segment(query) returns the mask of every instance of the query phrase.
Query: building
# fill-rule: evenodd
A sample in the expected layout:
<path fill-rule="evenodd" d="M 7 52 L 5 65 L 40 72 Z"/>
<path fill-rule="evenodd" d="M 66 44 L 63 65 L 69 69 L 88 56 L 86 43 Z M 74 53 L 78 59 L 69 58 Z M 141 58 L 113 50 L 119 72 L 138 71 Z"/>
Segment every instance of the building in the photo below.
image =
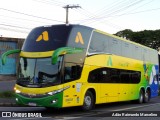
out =
<path fill-rule="evenodd" d="M 6 65 L 2 65 L 1 56 L 3 53 L 9 50 L 17 49 L 21 49 L 22 45 L 24 41 L 24 39 L 20 38 L 12 38 L 4 37 L 0 37 L 0 75 L 16 75 L 18 68 L 18 64 L 19 56 L 14 54 L 13 55 L 9 55 L 7 60 Z"/>

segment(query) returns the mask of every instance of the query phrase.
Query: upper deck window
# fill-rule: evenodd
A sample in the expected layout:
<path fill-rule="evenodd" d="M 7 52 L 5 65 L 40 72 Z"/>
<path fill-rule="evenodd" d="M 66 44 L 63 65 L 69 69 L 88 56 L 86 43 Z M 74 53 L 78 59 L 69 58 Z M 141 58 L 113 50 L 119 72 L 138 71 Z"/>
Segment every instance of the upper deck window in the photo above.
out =
<path fill-rule="evenodd" d="M 92 29 L 87 27 L 76 25 L 78 26 L 75 26 L 73 27 L 71 32 L 70 35 L 68 42 L 68 46 L 71 47 L 75 47 L 80 48 L 87 49 L 89 41 L 91 35 Z"/>

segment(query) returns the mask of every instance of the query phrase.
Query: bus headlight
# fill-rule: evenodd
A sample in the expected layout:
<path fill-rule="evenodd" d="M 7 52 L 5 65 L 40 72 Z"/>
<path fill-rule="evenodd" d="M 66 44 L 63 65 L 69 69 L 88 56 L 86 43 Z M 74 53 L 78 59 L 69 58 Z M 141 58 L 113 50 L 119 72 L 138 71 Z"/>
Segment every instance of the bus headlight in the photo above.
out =
<path fill-rule="evenodd" d="M 63 88 L 58 90 L 53 91 L 46 93 L 49 95 L 53 95 L 59 93 L 63 91 Z"/>
<path fill-rule="evenodd" d="M 15 87 L 14 86 L 15 93 L 21 93 L 21 91 L 19 90 Z"/>
<path fill-rule="evenodd" d="M 53 91 L 46 93 L 49 95 L 53 95 L 61 92 L 69 88 L 70 88 L 70 86 L 66 86 L 66 87 Z"/>
<path fill-rule="evenodd" d="M 21 93 L 21 91 L 20 90 L 16 90 L 15 93 Z"/>

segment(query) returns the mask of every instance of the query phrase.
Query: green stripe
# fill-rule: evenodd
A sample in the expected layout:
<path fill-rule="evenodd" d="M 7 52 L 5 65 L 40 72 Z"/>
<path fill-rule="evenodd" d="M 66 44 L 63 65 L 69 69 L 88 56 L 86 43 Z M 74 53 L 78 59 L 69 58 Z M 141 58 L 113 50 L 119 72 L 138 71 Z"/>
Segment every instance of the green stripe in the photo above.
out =
<path fill-rule="evenodd" d="M 24 105 L 29 105 L 29 103 L 33 103 L 37 105 L 36 106 L 46 107 L 50 107 L 61 108 L 62 107 L 63 99 L 63 92 L 56 94 L 52 96 L 50 96 L 39 98 L 31 98 L 25 97 L 19 94 L 16 94 L 16 98 L 18 98 L 18 101 L 16 101 L 17 104 Z M 51 102 L 56 99 L 57 99 L 58 100 L 55 104 Z"/>

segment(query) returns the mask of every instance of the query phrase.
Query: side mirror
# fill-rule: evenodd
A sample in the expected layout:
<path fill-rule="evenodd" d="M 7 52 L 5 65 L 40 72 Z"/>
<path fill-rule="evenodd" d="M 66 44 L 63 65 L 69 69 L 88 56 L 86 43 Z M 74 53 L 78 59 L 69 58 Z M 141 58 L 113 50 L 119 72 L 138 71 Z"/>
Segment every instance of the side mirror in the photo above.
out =
<path fill-rule="evenodd" d="M 3 52 L 1 59 L 2 57 L 2 65 L 5 65 L 6 61 L 8 55 L 16 53 L 20 53 L 21 50 L 20 49 L 16 49 L 14 50 L 10 50 L 4 53 Z"/>
<path fill-rule="evenodd" d="M 60 55 L 67 54 L 72 54 L 76 53 L 83 52 L 83 49 L 82 48 L 78 48 L 66 47 L 61 47 L 63 48 L 59 48 L 54 51 L 52 55 L 52 59 L 51 57 L 52 61 L 51 59 L 52 63 L 52 64 L 56 64 L 58 60 L 58 58 Z"/>

